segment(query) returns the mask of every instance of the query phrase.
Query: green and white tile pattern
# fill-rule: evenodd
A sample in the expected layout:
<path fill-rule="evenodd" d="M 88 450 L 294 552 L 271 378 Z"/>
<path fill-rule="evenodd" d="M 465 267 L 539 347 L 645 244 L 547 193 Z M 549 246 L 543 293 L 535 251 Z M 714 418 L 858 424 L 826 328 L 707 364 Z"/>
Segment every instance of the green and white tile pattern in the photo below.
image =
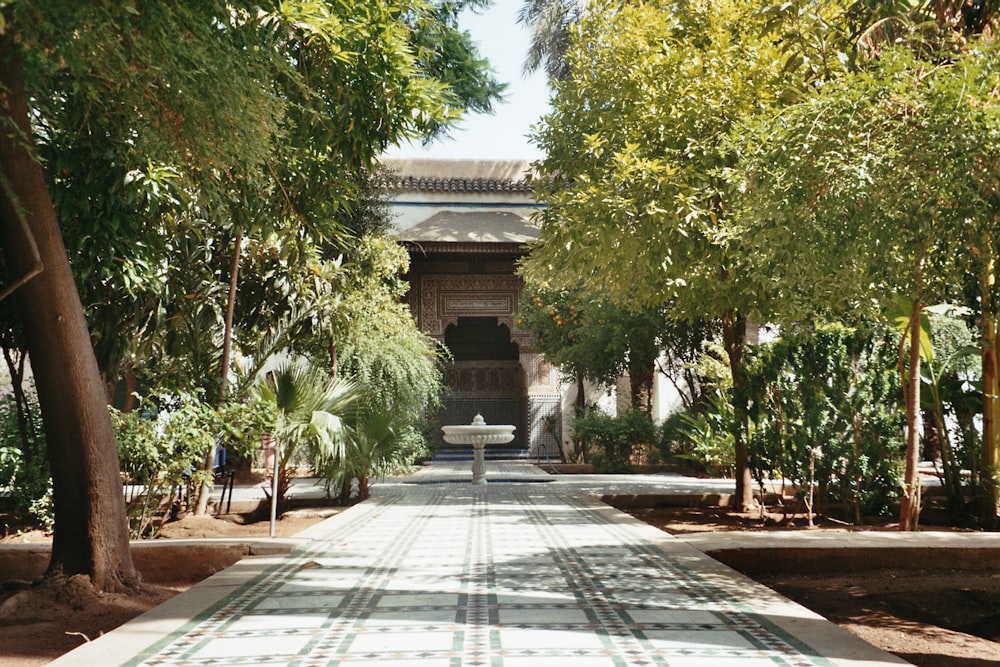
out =
<path fill-rule="evenodd" d="M 696 551 L 585 496 L 569 493 L 555 485 L 510 483 L 475 488 L 462 484 L 398 484 L 381 487 L 376 497 L 328 521 L 327 533 L 130 662 L 134 666 L 268 665 L 293 667 L 397 665 L 401 666 L 586 667 L 639 665 L 737 667 L 803 667 L 835 664 L 784 631 L 774 619 L 793 617 L 805 623 L 823 621 Z"/>

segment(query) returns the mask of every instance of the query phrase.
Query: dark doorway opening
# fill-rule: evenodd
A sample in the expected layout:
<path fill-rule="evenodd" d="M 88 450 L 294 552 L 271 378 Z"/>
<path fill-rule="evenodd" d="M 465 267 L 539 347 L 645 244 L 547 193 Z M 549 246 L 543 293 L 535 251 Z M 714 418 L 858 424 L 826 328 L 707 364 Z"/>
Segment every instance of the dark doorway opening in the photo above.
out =
<path fill-rule="evenodd" d="M 526 392 L 525 374 L 519 362 L 519 345 L 512 341 L 509 327 L 493 317 L 459 318 L 457 325 L 448 325 L 443 339 L 453 358 L 446 370 L 445 377 L 448 390 L 444 399 L 443 424 L 469 424 L 478 412 L 489 424 L 512 424 L 516 427 L 514 440 L 510 443 L 493 449 L 497 451 L 526 449 L 524 407 Z"/>

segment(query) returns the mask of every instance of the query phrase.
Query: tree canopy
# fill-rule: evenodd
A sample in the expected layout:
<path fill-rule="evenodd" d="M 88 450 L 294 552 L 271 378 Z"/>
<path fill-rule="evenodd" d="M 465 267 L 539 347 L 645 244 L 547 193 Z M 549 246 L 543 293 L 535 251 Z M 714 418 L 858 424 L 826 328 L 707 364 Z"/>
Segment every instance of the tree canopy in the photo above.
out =
<path fill-rule="evenodd" d="M 200 1 L 178 4 L 56 0 L 44 3 L 4 3 L 0 47 L 3 127 L 0 182 L 4 185 L 0 228 L 8 285 L 12 286 L 34 370 L 52 459 L 56 522 L 51 573 L 90 574 L 99 588 L 127 587 L 136 580 L 128 555 L 114 444 L 99 372 L 65 246 L 71 248 L 106 375 L 110 374 L 139 333 L 167 322 L 186 323 L 176 331 L 202 341 L 229 324 L 229 315 L 244 231 L 261 239 L 278 230 L 301 228 L 312 241 L 346 240 L 337 216 L 357 200 L 358 175 L 385 147 L 408 137 L 438 133 L 467 108 L 486 109 L 501 91 L 469 38 L 457 29 L 455 8 L 480 2 L 278 0 L 262 3 Z M 449 47 L 438 52 L 428 47 L 447 37 Z M 162 279 L 178 268 L 189 272 L 165 283 Z"/>
<path fill-rule="evenodd" d="M 544 290 L 528 287 L 522 294 L 518 320 L 531 332 L 540 351 L 544 353 L 547 360 L 569 373 L 605 386 L 612 386 L 626 373 L 631 381 L 631 400 L 634 407 L 650 414 L 654 365 L 660 350 L 661 337 L 666 327 L 666 316 L 663 308 L 649 308 L 639 312 L 630 311 L 598 298 L 588 298 L 586 291 Z"/>
<path fill-rule="evenodd" d="M 904 505 L 905 523 L 915 528 L 918 503 L 917 474 L 920 373 L 919 341 L 922 310 L 929 304 L 963 299 L 963 284 L 980 285 L 976 301 L 984 322 L 994 321 L 996 297 L 993 285 L 994 232 L 999 206 L 996 156 L 1000 153 L 996 97 L 999 86 L 995 44 L 983 43 L 963 54 L 928 60 L 905 48 L 887 48 L 855 71 L 835 79 L 745 135 L 748 203 L 745 235 L 761 262 L 771 266 L 775 289 L 782 292 L 786 316 L 852 318 L 883 317 L 900 298 L 906 302 L 911 333 L 908 396 L 908 464 Z M 993 356 L 991 332 L 984 330 L 984 357 Z"/>
<path fill-rule="evenodd" d="M 547 206 L 541 213 L 542 232 L 522 270 L 527 281 L 548 290 L 581 285 L 620 307 L 636 310 L 670 304 L 670 318 L 686 321 L 720 319 L 723 323 L 734 381 L 738 383 L 746 318 L 768 312 L 768 284 L 735 243 L 733 205 L 737 194 L 726 177 L 739 158 L 726 139 L 732 124 L 745 115 L 768 114 L 779 104 L 781 91 L 796 77 L 784 67 L 785 57 L 768 29 L 767 3 L 731 0 L 724 2 L 604 3 L 585 15 L 565 57 L 572 76 L 556 84 L 553 108 L 534 137 L 545 154 L 535 188 Z M 738 495 L 742 504 L 750 503 L 750 481 L 741 439 L 737 436 Z"/>

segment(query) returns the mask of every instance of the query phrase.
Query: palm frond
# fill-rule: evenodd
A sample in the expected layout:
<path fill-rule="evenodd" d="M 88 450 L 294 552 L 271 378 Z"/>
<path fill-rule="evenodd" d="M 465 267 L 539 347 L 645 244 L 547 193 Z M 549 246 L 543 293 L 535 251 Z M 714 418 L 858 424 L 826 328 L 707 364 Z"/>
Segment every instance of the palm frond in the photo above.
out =
<path fill-rule="evenodd" d="M 284 461 L 289 461 L 301 447 L 307 447 L 313 459 L 345 457 L 350 436 L 348 422 L 353 419 L 355 406 L 361 396 L 358 387 L 350 381 L 329 378 L 324 372 L 288 361 L 267 374 L 258 385 L 258 396 L 274 404 L 279 415 L 273 436 L 281 445 Z"/>

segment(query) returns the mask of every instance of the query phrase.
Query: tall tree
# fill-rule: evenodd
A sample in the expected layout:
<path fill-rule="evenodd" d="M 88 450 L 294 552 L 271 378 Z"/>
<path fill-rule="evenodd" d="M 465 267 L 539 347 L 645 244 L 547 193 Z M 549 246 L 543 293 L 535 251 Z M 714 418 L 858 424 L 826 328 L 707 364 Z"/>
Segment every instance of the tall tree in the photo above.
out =
<path fill-rule="evenodd" d="M 56 522 L 49 576 L 89 573 L 96 588 L 111 591 L 136 585 L 138 578 L 129 554 L 127 525 L 110 420 L 107 414 L 104 389 L 90 343 L 89 333 L 42 168 L 35 152 L 22 61 L 10 32 L 0 37 L 0 86 L 3 90 L 4 131 L 0 137 L 0 165 L 5 193 L 0 208 L 0 237 L 9 280 L 29 279 L 14 292 L 35 377 L 49 446 Z"/>
<path fill-rule="evenodd" d="M 0 232 L 9 285 L 15 286 L 19 315 L 27 335 L 52 460 L 56 524 L 50 574 L 89 574 L 98 589 L 128 588 L 136 579 L 129 555 L 115 449 L 101 379 L 49 189 L 70 181 L 83 187 L 73 206 L 59 206 L 63 224 L 77 238 L 98 237 L 97 252 L 113 267 L 117 256 L 161 229 L 140 217 L 149 210 L 137 205 L 139 216 L 115 215 L 118 189 L 106 194 L 76 171 L 50 171 L 60 146 L 81 145 L 81 137 L 110 148 L 102 162 L 122 177 L 137 169 L 173 167 L 183 179 L 183 191 L 193 195 L 181 204 L 214 223 L 237 183 L 256 184 L 280 203 L 283 220 L 317 220 L 330 213 L 329 198 L 308 199 L 342 167 L 407 135 L 424 133 L 457 115 L 448 87 L 423 70 L 413 48 L 411 19 L 425 5 L 391 1 L 326 3 L 317 1 L 154 4 L 138 6 L 130 2 L 55 0 L 43 4 L 5 3 L 0 36 L 3 138 L 0 181 L 4 184 Z M 40 160 L 39 142 L 54 148 Z"/>
<path fill-rule="evenodd" d="M 528 73 L 543 69 L 550 82 L 565 80 L 570 74 L 566 53 L 570 45 L 571 32 L 574 26 L 578 25 L 590 4 L 589 0 L 524 0 L 518 15 L 518 22 L 528 27 L 531 31 L 531 40 L 524 64 L 524 70 Z"/>
<path fill-rule="evenodd" d="M 766 312 L 769 282 L 735 247 L 731 203 L 734 195 L 724 175 L 737 164 L 738 154 L 724 143 L 731 124 L 744 113 L 769 113 L 787 82 L 782 55 L 766 30 L 765 3 L 730 0 L 722 2 L 599 4 L 585 17 L 567 55 L 571 78 L 557 84 L 554 108 L 537 134 L 537 143 L 546 153 L 535 188 L 544 203 L 541 238 L 524 265 L 527 282 L 567 288 L 582 282 L 624 307 L 634 309 L 670 303 L 679 320 L 720 319 L 735 383 L 739 385 L 747 317 Z M 746 507 L 753 501 L 744 436 L 737 434 L 737 503 Z"/>
<path fill-rule="evenodd" d="M 753 164 L 746 184 L 753 204 L 746 217 L 747 236 L 757 247 L 760 260 L 771 266 L 788 312 L 811 318 L 818 314 L 864 318 L 883 313 L 898 299 L 906 300 L 906 335 L 902 347 L 909 350 L 907 366 L 907 463 L 900 526 L 915 529 L 919 510 L 919 404 L 921 349 L 921 320 L 925 305 L 960 297 L 961 273 L 971 271 L 980 275 L 985 289 L 978 297 L 984 304 L 996 302 L 991 280 L 992 233 L 1000 206 L 997 196 L 997 116 L 990 108 L 1000 82 L 996 73 L 996 46 L 985 46 L 949 64 L 930 63 L 915 57 L 909 49 L 888 49 L 858 72 L 827 83 L 814 94 L 763 124 L 764 132 L 746 134 L 747 165 Z M 994 311 L 984 309 L 984 321 Z"/>

